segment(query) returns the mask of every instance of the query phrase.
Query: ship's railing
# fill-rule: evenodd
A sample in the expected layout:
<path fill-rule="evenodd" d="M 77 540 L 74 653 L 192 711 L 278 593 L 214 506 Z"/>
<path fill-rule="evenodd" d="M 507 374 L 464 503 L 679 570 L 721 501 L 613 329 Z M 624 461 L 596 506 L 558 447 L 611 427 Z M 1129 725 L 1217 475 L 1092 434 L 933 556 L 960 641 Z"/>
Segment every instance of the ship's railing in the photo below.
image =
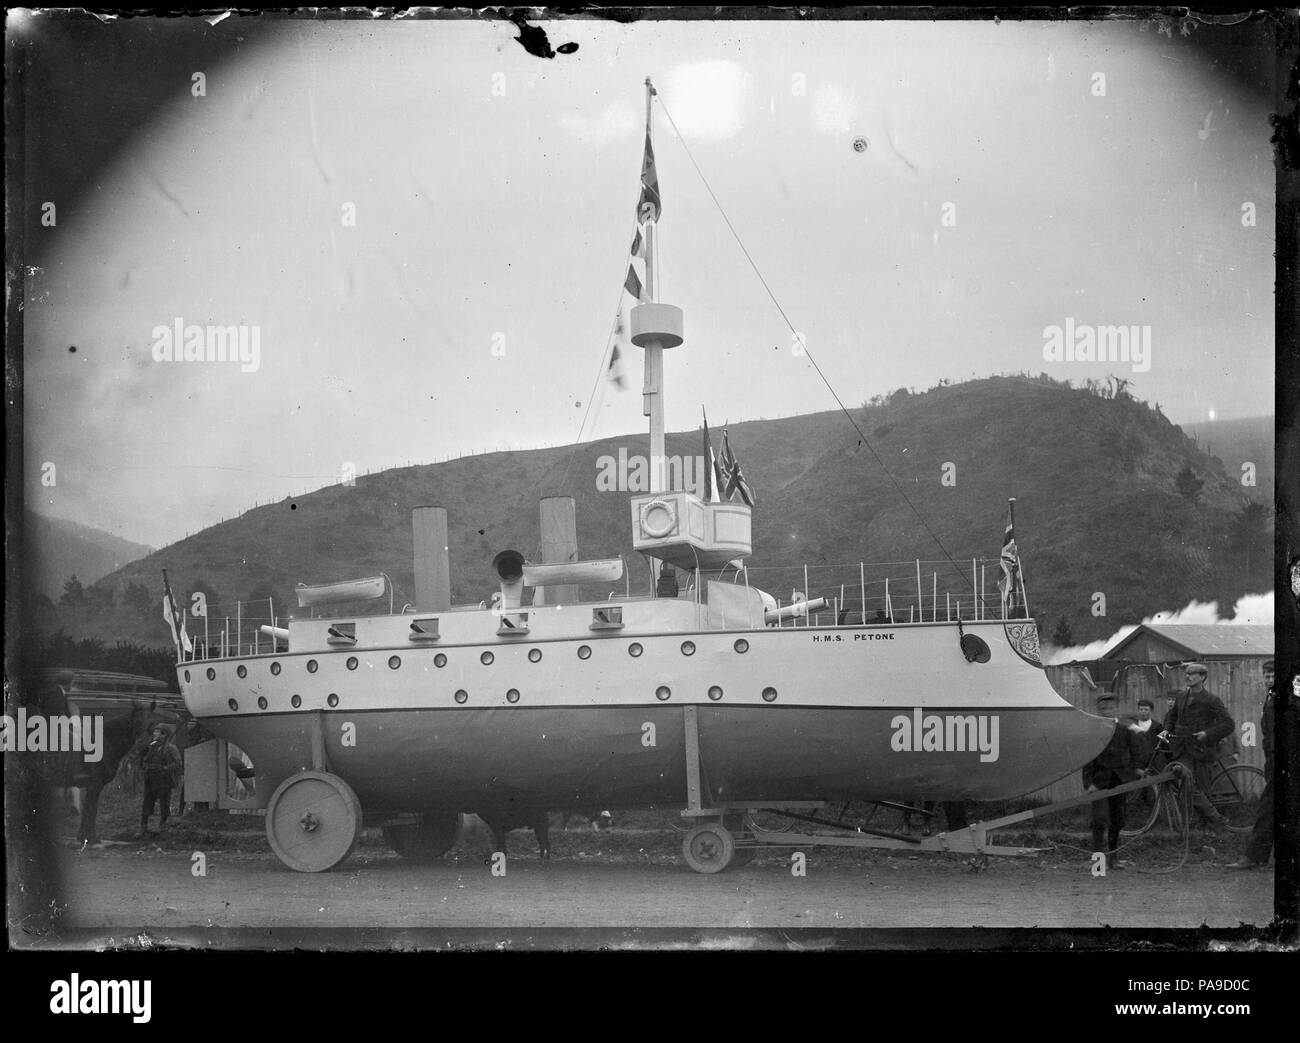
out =
<path fill-rule="evenodd" d="M 748 567 L 735 574 L 734 580 L 766 591 L 777 598 L 778 608 L 825 599 L 825 607 L 783 622 L 781 626 L 880 625 L 907 623 L 999 620 L 1024 617 L 1024 610 L 1004 603 L 998 583 L 1002 568 L 998 558 L 977 558 L 955 565 L 947 559 L 849 563 L 780 567 Z"/>
<path fill-rule="evenodd" d="M 184 653 L 183 661 L 192 661 L 274 653 L 287 650 L 284 640 L 278 642 L 263 632 L 262 628 L 288 626 L 283 616 L 277 616 L 273 597 L 259 600 L 222 603 L 209 602 L 204 606 L 205 614 L 193 615 L 193 607 L 187 615 L 185 622 L 188 636 L 193 646 L 193 653 Z"/>

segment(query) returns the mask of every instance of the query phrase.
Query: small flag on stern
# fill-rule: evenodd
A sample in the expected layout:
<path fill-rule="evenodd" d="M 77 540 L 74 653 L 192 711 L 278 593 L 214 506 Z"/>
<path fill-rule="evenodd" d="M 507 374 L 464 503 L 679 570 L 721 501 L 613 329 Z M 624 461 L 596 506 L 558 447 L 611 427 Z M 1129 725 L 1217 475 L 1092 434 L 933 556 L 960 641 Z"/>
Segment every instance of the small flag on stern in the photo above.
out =
<path fill-rule="evenodd" d="M 1009 521 L 1004 534 L 1004 541 L 1000 556 L 1000 576 L 998 582 L 1004 618 L 1016 618 L 1023 615 L 1020 596 L 1020 566 L 1013 528 L 1013 522 Z"/>
<path fill-rule="evenodd" d="M 738 491 L 744 503 L 752 508 L 754 504 L 753 491 L 744 477 L 739 462 L 730 446 L 728 433 L 724 430 L 720 464 L 721 475 L 725 482 L 724 494 L 730 501 L 733 497 Z"/>
<path fill-rule="evenodd" d="M 194 650 L 185 628 L 183 611 L 178 609 L 174 602 L 168 581 L 164 571 L 164 593 L 163 604 L 164 618 L 168 624 L 174 645 L 179 656 L 182 652 L 186 654 L 192 654 Z"/>
<path fill-rule="evenodd" d="M 661 212 L 661 203 L 654 154 L 649 128 L 647 128 L 641 178 L 641 192 L 637 207 L 637 219 L 639 223 L 658 220 Z"/>

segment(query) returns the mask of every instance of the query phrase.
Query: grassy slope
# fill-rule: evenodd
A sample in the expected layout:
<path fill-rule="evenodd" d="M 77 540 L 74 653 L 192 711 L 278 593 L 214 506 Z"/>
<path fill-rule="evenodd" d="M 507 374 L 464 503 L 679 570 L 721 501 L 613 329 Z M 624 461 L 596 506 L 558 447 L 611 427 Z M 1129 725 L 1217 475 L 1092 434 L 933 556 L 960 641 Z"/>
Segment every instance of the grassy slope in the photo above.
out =
<path fill-rule="evenodd" d="M 853 410 L 856 421 L 904 491 L 957 562 L 998 555 L 1008 496 L 1017 496 L 1017 530 L 1033 609 L 1049 633 L 1059 615 L 1068 618 L 1077 641 L 1098 638 L 1159 609 L 1180 607 L 1193 598 L 1232 603 L 1240 594 L 1269 589 L 1266 547 L 1262 543 L 1249 572 L 1227 546 L 1227 526 L 1246 501 L 1246 491 L 1179 428 L 1138 401 L 1102 399 L 1083 391 L 1023 378 L 991 378 L 898 398 L 892 404 Z M 631 553 L 627 493 L 596 491 L 597 459 L 625 445 L 631 454 L 645 451 L 646 437 L 608 439 L 569 448 L 474 456 L 440 464 L 394 469 L 254 510 L 134 562 L 100 581 L 120 594 L 129 582 L 158 589 L 163 566 L 180 592 L 204 580 L 225 602 L 273 591 L 279 614 L 286 612 L 293 585 L 388 572 L 397 585 L 397 607 L 412 597 L 410 509 L 422 503 L 449 508 L 453 599 L 478 601 L 495 588 L 488 563 L 497 551 L 512 546 L 536 557 L 538 496 L 568 491 L 577 498 L 579 547 L 584 558 Z M 772 565 L 851 565 L 816 573 L 814 591 L 856 576 L 856 561 L 940 559 L 942 554 L 841 413 L 730 424 L 731 441 L 757 494 L 752 581 L 788 598 L 802 571 L 759 572 Z M 76 635 L 165 643 L 160 611 L 124 608 L 109 612 L 61 611 L 59 623 Z M 1173 478 L 1186 463 L 1206 482 L 1197 503 L 1177 494 Z M 668 453 L 698 453 L 698 432 L 668 436 Z M 1108 617 L 1099 620 L 1088 612 L 1096 590 L 1107 595 Z M 940 484 L 943 464 L 956 464 L 956 486 Z M 645 571 L 633 561 L 634 588 Z"/>

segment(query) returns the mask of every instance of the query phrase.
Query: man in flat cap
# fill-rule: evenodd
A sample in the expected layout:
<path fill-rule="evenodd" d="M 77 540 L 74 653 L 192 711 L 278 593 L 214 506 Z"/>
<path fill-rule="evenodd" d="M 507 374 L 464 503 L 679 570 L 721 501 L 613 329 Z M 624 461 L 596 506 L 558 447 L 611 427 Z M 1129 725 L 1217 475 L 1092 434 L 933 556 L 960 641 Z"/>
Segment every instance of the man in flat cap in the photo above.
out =
<path fill-rule="evenodd" d="M 1274 723 L 1275 671 L 1274 659 L 1265 660 L 1262 668 L 1263 680 L 1266 690 L 1261 721 L 1261 727 L 1265 765 L 1265 788 L 1261 797 L 1258 813 L 1251 836 L 1243 856 L 1228 867 L 1235 869 L 1251 869 L 1268 864 L 1274 843 L 1273 830 L 1274 825 L 1273 804 L 1274 777 L 1272 755 Z"/>
<path fill-rule="evenodd" d="M 162 724 L 156 724 L 150 730 L 150 741 L 139 754 L 139 766 L 144 782 L 144 793 L 141 814 L 141 839 L 148 836 L 148 823 L 155 801 L 159 804 L 159 830 L 164 829 L 169 816 L 171 792 L 181 776 L 183 769 L 182 761 L 176 747 L 170 743 L 171 730 Z"/>
<path fill-rule="evenodd" d="M 1219 834 L 1226 829 L 1226 820 L 1209 799 L 1211 770 L 1217 759 L 1216 744 L 1235 730 L 1235 724 L 1221 700 L 1204 687 L 1210 671 L 1203 663 L 1191 662 L 1184 665 L 1185 691 L 1176 701 L 1165 721 L 1165 728 L 1172 740 L 1175 759 L 1187 766 L 1193 777 L 1192 805 L 1202 818 L 1202 824 Z"/>

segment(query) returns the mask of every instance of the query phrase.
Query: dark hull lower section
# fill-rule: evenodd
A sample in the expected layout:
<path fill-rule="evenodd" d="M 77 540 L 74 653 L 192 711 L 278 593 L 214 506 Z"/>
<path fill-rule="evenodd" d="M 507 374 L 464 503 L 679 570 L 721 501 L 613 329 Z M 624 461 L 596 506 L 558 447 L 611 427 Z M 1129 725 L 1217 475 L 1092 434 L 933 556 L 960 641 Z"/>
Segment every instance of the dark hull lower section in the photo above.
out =
<path fill-rule="evenodd" d="M 683 806 L 686 802 L 685 707 L 651 706 L 600 709 L 560 707 L 350 711 L 313 714 L 226 716 L 205 721 L 213 731 L 247 751 L 253 760 L 263 801 L 282 780 L 312 765 L 313 730 L 318 730 L 328 769 L 351 784 L 366 811 L 471 810 L 509 805 L 542 808 Z M 925 743 L 910 731 L 912 708 L 723 707 L 697 706 L 704 800 L 760 803 L 802 800 L 987 800 L 1014 797 L 1047 785 L 1094 757 L 1109 739 L 1114 723 L 1070 708 L 980 708 L 986 729 Z M 969 715 L 970 709 L 926 708 L 927 715 Z"/>

